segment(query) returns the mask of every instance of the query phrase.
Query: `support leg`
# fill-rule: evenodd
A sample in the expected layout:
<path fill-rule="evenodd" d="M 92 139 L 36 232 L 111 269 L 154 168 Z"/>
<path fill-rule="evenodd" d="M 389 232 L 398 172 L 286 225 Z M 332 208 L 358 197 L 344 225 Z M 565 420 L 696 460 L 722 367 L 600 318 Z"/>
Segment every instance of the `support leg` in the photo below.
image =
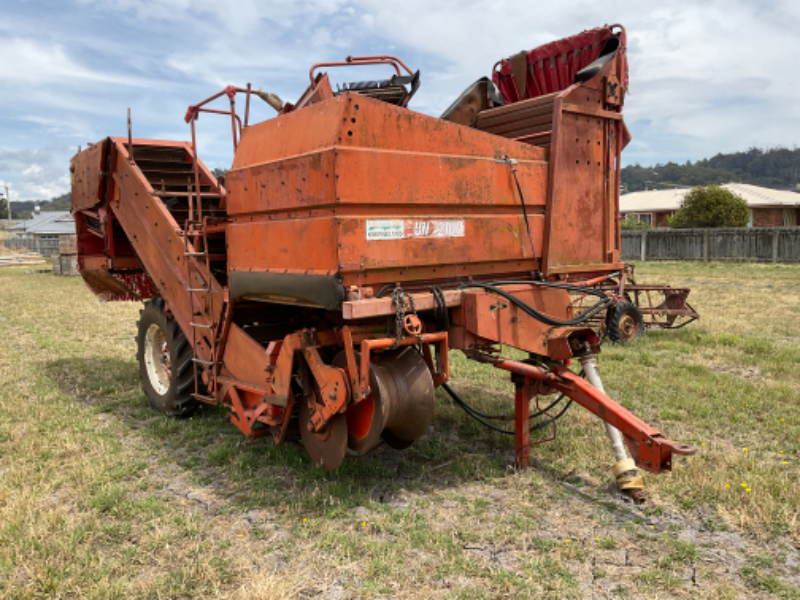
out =
<path fill-rule="evenodd" d="M 530 432 L 529 428 L 530 404 L 532 386 L 526 382 L 525 376 L 514 375 L 512 378 L 515 385 L 515 432 L 516 466 L 519 469 L 527 469 L 530 450 Z"/>

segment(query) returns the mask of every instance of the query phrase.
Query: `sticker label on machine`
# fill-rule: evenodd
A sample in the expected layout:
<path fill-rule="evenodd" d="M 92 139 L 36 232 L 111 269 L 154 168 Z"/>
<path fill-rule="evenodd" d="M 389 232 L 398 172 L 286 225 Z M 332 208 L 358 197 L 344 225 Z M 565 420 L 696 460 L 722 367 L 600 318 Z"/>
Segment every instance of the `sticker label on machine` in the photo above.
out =
<path fill-rule="evenodd" d="M 373 220 L 366 220 L 366 237 L 367 241 L 392 240 L 419 238 L 426 239 L 437 238 L 465 237 L 465 224 L 463 219 L 418 220 L 414 219 L 391 219 Z"/>

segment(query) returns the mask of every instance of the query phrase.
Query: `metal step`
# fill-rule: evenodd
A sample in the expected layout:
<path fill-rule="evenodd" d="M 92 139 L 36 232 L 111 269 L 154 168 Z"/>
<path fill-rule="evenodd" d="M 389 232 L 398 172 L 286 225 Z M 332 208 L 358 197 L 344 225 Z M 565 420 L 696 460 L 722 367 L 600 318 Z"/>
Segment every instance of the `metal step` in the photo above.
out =
<path fill-rule="evenodd" d="M 194 358 L 192 358 L 192 361 L 198 364 L 209 366 L 221 364 L 215 361 L 205 361 L 200 359 Z"/>
<path fill-rule="evenodd" d="M 216 398 L 208 396 L 205 396 L 201 394 L 197 393 L 193 393 L 192 396 L 193 397 L 198 400 L 209 404 L 216 404 L 217 402 Z"/>

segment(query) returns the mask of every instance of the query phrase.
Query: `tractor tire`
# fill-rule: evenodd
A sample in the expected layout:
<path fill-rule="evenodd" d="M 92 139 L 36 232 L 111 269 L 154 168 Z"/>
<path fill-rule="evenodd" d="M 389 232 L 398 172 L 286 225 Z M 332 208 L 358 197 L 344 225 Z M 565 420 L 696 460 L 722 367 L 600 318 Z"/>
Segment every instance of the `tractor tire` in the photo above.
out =
<path fill-rule="evenodd" d="M 197 409 L 199 402 L 192 396 L 195 390 L 192 347 L 177 322 L 164 311 L 164 298 L 157 296 L 145 303 L 144 309 L 140 311 L 140 319 L 137 324 L 137 359 L 139 363 L 139 371 L 144 391 L 151 406 L 166 415 L 178 418 L 188 417 Z"/>
<path fill-rule="evenodd" d="M 642 314 L 637 306 L 629 302 L 620 302 L 616 307 L 609 312 L 607 324 L 607 334 L 610 340 L 616 342 L 627 343 L 641 337 L 644 331 L 644 322 Z"/>

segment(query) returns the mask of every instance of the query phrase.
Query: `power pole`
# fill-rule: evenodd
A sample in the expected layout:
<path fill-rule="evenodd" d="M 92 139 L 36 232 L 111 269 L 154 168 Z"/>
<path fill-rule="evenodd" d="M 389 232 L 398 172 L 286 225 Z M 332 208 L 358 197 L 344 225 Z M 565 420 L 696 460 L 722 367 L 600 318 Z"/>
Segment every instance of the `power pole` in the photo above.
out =
<path fill-rule="evenodd" d="M 11 216 L 10 197 L 8 187 L 9 186 L 5 185 L 5 192 L 7 203 L 7 227 L 10 236 L 11 220 Z"/>

